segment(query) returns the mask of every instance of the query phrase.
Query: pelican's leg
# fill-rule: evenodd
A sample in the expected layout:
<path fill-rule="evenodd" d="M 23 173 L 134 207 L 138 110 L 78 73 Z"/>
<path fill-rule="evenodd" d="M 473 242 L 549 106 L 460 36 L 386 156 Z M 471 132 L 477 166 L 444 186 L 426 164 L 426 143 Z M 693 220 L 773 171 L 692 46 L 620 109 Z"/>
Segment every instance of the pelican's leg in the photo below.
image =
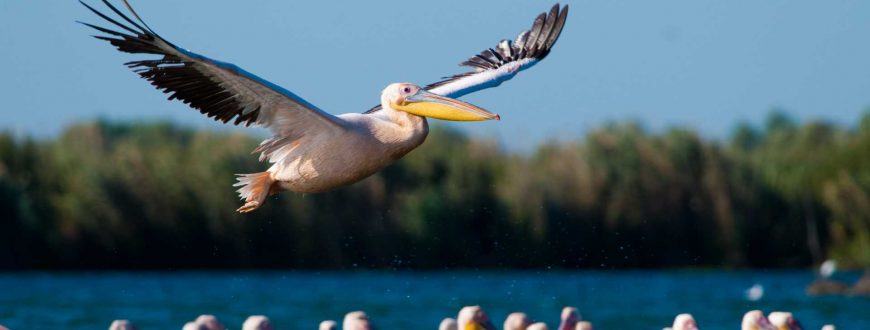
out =
<path fill-rule="evenodd" d="M 244 205 L 237 209 L 238 212 L 243 213 L 251 212 L 261 206 L 267 196 L 277 193 L 276 182 L 272 177 L 271 172 L 259 172 L 261 173 L 244 174 L 238 175 L 237 182 L 234 186 L 242 186 L 238 190 L 240 197 L 246 201 Z"/>
<path fill-rule="evenodd" d="M 244 205 L 237 209 L 237 212 L 242 213 L 247 213 L 251 212 L 256 209 L 260 206 L 262 202 L 260 201 L 247 201 Z"/>

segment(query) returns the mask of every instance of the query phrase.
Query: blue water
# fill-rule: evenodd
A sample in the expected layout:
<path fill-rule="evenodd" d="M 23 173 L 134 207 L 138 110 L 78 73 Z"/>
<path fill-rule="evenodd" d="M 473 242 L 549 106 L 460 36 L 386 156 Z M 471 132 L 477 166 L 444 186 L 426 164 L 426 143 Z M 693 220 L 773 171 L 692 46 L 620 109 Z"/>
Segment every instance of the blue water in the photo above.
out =
<path fill-rule="evenodd" d="M 807 329 L 818 329 L 825 323 L 833 323 L 842 329 L 870 329 L 870 298 L 850 297 L 810 297 L 804 294 L 805 285 L 814 279 L 808 271 L 727 272 L 720 271 L 539 272 L 484 272 L 246 272 L 14 273 L 0 274 L 0 323 L 13 329 L 104 329 L 116 318 L 129 318 L 141 329 L 180 329 L 184 323 L 203 313 L 215 314 L 229 329 L 238 329 L 247 315 L 264 314 L 270 317 L 277 329 L 315 329 L 322 319 L 341 319 L 346 311 L 365 310 L 378 328 L 385 329 L 436 329 L 442 317 L 453 316 L 461 306 L 475 304 L 483 306 L 498 327 L 509 312 L 524 311 L 537 320 L 556 326 L 561 307 L 570 305 L 578 307 L 584 319 L 588 319 L 599 329 L 659 329 L 670 324 L 676 314 L 686 312 L 694 314 L 702 329 L 738 329 L 743 312 L 753 309 L 793 311 Z M 756 282 L 765 287 L 765 294 L 759 302 L 746 301 L 745 290 Z"/>

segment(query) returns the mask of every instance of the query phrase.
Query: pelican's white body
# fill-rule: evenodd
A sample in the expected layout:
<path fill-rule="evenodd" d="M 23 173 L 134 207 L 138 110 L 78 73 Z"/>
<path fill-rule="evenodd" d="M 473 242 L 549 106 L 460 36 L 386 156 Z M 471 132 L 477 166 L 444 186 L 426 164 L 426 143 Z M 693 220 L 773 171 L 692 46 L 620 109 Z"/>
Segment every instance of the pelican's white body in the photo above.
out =
<path fill-rule="evenodd" d="M 347 123 L 347 128 L 337 136 L 325 136 L 317 140 L 288 144 L 272 153 L 269 158 L 274 164 L 267 170 L 283 189 L 299 192 L 322 192 L 361 180 L 375 173 L 394 162 L 424 142 L 428 132 L 428 125 L 425 118 L 384 107 L 382 111 L 367 115 L 352 113 L 337 116 Z"/>

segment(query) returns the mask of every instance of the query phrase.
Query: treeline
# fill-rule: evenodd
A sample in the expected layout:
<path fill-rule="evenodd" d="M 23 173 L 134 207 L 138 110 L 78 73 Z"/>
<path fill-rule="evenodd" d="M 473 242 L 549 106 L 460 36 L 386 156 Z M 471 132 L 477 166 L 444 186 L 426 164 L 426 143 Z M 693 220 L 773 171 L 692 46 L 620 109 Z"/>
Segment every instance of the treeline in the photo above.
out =
<path fill-rule="evenodd" d="M 259 140 L 245 135 L 194 130 L 166 123 L 134 124 L 99 122 L 74 126 L 52 141 L 41 141 L 0 133 L 0 269 L 153 269 L 250 267 L 273 268 L 385 268 L 414 269 L 497 268 L 756 267 L 805 267 L 828 257 L 848 267 L 870 266 L 870 113 L 853 128 L 821 122 L 796 123 L 781 113 L 772 113 L 763 127 L 740 125 L 726 141 L 702 139 L 695 131 L 677 128 L 653 134 L 634 123 L 615 124 L 593 130 L 579 141 L 546 143 L 530 154 L 507 153 L 493 141 L 472 139 L 454 131 L 436 127 L 424 145 L 384 171 L 357 184 L 325 194 L 281 193 L 251 215 L 234 213 L 240 203 L 233 189 L 234 173 L 258 172 L 267 168 L 250 153 Z"/>

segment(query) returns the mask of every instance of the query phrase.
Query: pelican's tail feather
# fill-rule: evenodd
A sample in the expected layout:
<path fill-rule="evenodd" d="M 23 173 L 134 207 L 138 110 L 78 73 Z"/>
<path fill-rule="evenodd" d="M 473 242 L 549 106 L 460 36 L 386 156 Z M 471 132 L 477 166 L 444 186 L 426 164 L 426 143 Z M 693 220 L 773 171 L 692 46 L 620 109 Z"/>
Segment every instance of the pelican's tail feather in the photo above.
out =
<path fill-rule="evenodd" d="M 264 201 L 267 196 L 277 192 L 275 185 L 276 181 L 272 177 L 270 172 L 258 172 L 260 173 L 242 174 L 237 174 L 237 182 L 232 186 L 240 187 L 237 191 L 241 199 L 246 203 L 236 211 L 241 213 L 247 213 L 252 211 L 259 207 Z"/>

